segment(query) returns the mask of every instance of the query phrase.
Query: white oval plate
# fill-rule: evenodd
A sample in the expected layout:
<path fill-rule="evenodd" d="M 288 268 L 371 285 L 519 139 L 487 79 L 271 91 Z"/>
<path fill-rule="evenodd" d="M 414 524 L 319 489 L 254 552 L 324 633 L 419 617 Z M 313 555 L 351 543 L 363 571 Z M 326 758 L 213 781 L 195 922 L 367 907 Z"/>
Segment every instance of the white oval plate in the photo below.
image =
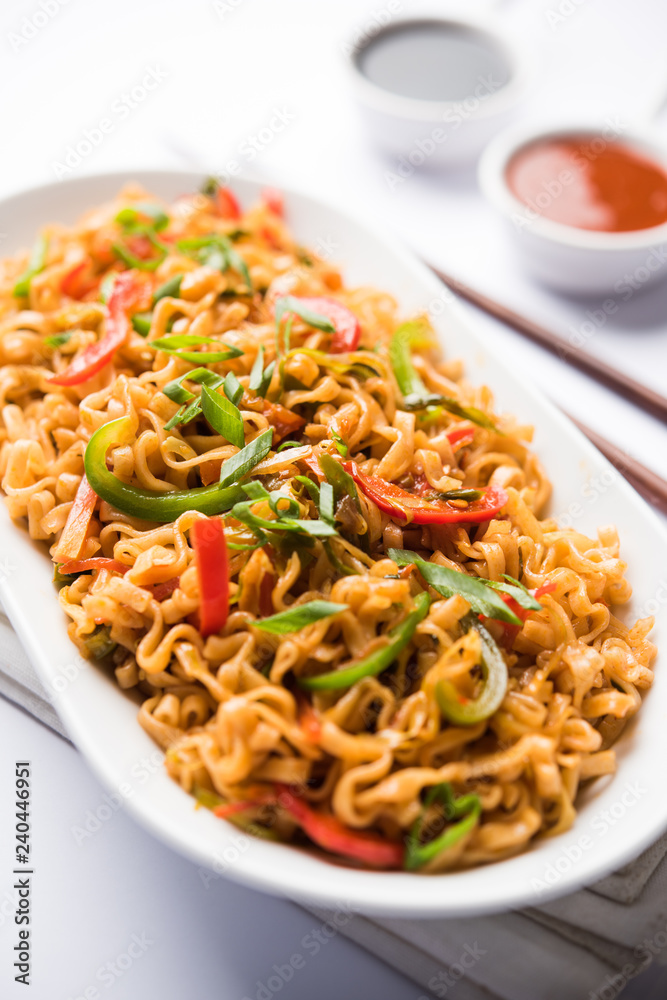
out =
<path fill-rule="evenodd" d="M 660 670 L 641 710 L 618 742 L 618 771 L 613 777 L 595 782 L 580 800 L 577 822 L 568 833 L 538 842 L 517 857 L 468 871 L 434 876 L 360 871 L 338 865 L 301 849 L 245 837 L 237 829 L 201 809 L 166 776 L 154 745 L 136 722 L 136 702 L 117 688 L 112 678 L 82 660 L 71 645 L 51 581 L 52 567 L 42 547 L 30 541 L 24 528 L 12 523 L 0 501 L 0 594 L 9 616 L 74 742 L 107 788 L 125 799 L 129 811 L 159 838 L 196 863 L 257 889 L 332 908 L 343 905 L 370 914 L 425 917 L 467 916 L 539 903 L 587 885 L 637 856 L 667 828 L 667 808 L 663 772 L 667 751 L 667 674 Z M 501 407 L 536 425 L 536 448 L 554 484 L 553 512 L 573 515 L 577 527 L 594 534 L 596 524 L 617 523 L 635 597 L 626 614 L 657 609 L 655 641 L 667 644 L 667 535 L 655 515 L 584 437 L 530 385 L 530 377 L 497 357 L 465 313 L 424 266 L 392 241 L 325 205 L 295 192 L 286 192 L 287 216 L 300 240 L 343 264 L 347 282 L 371 284 L 394 293 L 404 314 L 430 308 L 447 354 L 463 357 L 470 380 L 490 384 Z M 136 171 L 84 177 L 23 192 L 0 202 L 0 228 L 7 236 L 1 249 L 4 255 L 31 243 L 39 226 L 53 220 L 71 224 L 85 210 L 113 196 L 125 181 L 134 178 L 165 199 L 197 189 L 201 178 L 193 172 Z M 259 196 L 258 184 L 240 179 L 233 187 L 247 205 Z"/>

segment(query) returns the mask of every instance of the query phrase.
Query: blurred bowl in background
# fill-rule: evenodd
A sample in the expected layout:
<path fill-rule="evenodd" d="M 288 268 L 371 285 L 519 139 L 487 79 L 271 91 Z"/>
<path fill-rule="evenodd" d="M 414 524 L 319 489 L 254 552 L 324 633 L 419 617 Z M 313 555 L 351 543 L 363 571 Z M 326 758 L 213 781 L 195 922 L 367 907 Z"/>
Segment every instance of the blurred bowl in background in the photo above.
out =
<path fill-rule="evenodd" d="M 510 169 L 524 151 L 554 142 L 578 140 L 590 149 L 589 161 L 616 147 L 664 175 L 667 189 L 667 146 L 662 138 L 648 127 L 619 125 L 612 118 L 604 122 L 593 120 L 555 123 L 546 127 L 524 126 L 508 129 L 493 140 L 484 152 L 479 163 L 479 182 L 484 195 L 505 219 L 521 263 L 534 277 L 558 289 L 578 293 L 611 293 L 627 298 L 643 288 L 667 277 L 667 223 L 626 231 L 609 231 L 593 223 L 588 229 L 555 221 L 559 199 L 577 208 L 572 199 L 585 195 L 588 178 L 576 177 L 576 170 L 586 169 L 588 164 L 578 165 L 574 158 L 568 168 L 553 176 L 545 169 L 537 194 L 525 200 L 519 198 L 510 181 Z M 626 199 L 642 193 L 621 182 L 615 185 L 617 198 Z M 591 191 L 591 208 L 595 208 L 595 191 Z"/>
<path fill-rule="evenodd" d="M 461 164 L 473 160 L 496 132 L 508 123 L 514 110 L 524 94 L 529 73 L 528 51 L 511 38 L 492 14 L 478 17 L 466 14 L 440 12 L 389 16 L 344 47 L 352 87 L 372 140 L 386 152 L 403 159 L 409 172 L 423 165 Z"/>

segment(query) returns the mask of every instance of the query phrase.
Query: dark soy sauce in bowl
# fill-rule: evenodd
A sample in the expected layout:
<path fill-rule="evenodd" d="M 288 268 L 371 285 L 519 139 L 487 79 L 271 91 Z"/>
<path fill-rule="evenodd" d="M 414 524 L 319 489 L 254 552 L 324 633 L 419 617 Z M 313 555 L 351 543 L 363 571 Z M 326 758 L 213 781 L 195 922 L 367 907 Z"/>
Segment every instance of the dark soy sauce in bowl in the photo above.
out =
<path fill-rule="evenodd" d="M 405 176 L 420 166 L 436 167 L 469 164 L 497 131 L 508 122 L 527 91 L 533 63 L 532 52 L 517 40 L 496 17 L 449 14 L 440 18 L 435 14 L 393 20 L 374 35 L 355 40 L 346 54 L 350 81 L 369 135 L 383 151 L 398 157 Z"/>
<path fill-rule="evenodd" d="M 495 38 L 481 30 L 452 21 L 424 20 L 396 25 L 383 30 L 358 51 L 356 59 L 359 70 L 372 84 L 391 93 L 414 100 L 434 102 L 457 102 L 478 94 L 481 87 L 487 95 L 509 84 L 512 74 L 510 62 Z"/>

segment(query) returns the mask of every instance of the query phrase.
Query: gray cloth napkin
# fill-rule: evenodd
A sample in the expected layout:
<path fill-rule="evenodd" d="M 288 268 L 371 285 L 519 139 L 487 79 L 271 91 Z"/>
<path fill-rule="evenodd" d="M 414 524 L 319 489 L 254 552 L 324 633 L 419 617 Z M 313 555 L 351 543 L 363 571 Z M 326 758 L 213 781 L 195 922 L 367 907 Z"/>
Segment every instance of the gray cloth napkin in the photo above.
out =
<path fill-rule="evenodd" d="M 654 959 L 667 965 L 667 834 L 633 862 L 589 888 L 535 908 L 497 915 L 451 920 L 411 920 L 368 918 L 357 914 L 342 923 L 325 910 L 311 908 L 316 915 L 406 975 L 436 997 L 454 996 L 458 1000 L 610 1000 Z M 0 611 L 0 694 L 22 707 L 63 736 L 67 734 L 7 618 Z"/>

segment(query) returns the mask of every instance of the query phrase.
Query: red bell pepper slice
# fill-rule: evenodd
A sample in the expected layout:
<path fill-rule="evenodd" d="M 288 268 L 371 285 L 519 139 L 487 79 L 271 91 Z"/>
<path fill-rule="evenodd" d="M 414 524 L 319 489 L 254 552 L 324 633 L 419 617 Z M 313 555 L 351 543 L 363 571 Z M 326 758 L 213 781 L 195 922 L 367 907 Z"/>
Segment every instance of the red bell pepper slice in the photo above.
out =
<path fill-rule="evenodd" d="M 307 699 L 302 692 L 298 692 L 297 698 L 298 712 L 298 723 L 308 741 L 312 743 L 318 743 L 322 732 L 321 718 Z"/>
<path fill-rule="evenodd" d="M 259 807 L 263 805 L 274 804 L 276 800 L 274 794 L 269 794 L 260 796 L 254 799 L 236 801 L 223 803 L 217 806 L 213 809 L 213 813 L 220 818 L 224 818 Z"/>
<path fill-rule="evenodd" d="M 281 439 L 300 430 L 306 423 L 306 419 L 296 414 L 292 411 L 278 403 L 274 403 L 264 399 L 262 411 L 266 417 L 274 431 L 276 441 Z"/>
<path fill-rule="evenodd" d="M 107 306 L 106 332 L 100 340 L 86 348 L 82 354 L 75 358 L 65 371 L 50 377 L 46 380 L 52 384 L 67 386 L 77 385 L 90 379 L 110 362 L 114 354 L 124 343 L 130 330 L 130 325 L 126 311 L 135 304 L 138 295 L 143 295 L 145 282 L 138 283 L 135 271 L 128 271 L 117 274 Z"/>
<path fill-rule="evenodd" d="M 522 626 L 506 622 L 501 622 L 502 632 L 502 643 L 505 649 L 509 651 L 513 648 L 514 642 L 521 630 Z M 531 611 L 528 609 L 522 608 L 512 596 L 501 592 L 499 596 L 517 616 L 524 624 Z M 480 615 L 480 620 L 483 621 L 487 620 L 487 616 Z"/>
<path fill-rule="evenodd" d="M 283 249 L 282 245 L 278 241 L 272 231 L 267 227 L 263 227 L 260 232 L 262 236 L 270 246 L 274 250 L 279 251 Z"/>
<path fill-rule="evenodd" d="M 459 508 L 446 501 L 440 500 L 430 500 L 411 493 L 398 486 L 379 477 L 362 475 L 355 462 L 346 462 L 343 467 L 354 479 L 365 495 L 377 505 L 379 509 L 395 518 L 417 524 L 472 523 L 481 523 L 492 519 L 508 501 L 508 495 L 502 487 L 492 486 L 484 490 L 481 498 L 470 503 L 464 508 Z"/>
<path fill-rule="evenodd" d="M 500 641 L 504 649 L 509 652 L 513 649 L 513 646 L 516 639 L 521 630 L 521 626 L 505 622 L 501 622 L 502 631 L 503 633 Z M 480 617 L 484 620 L 484 616 Z"/>
<path fill-rule="evenodd" d="M 313 842 L 326 851 L 362 862 L 370 866 L 385 869 L 402 868 L 404 858 L 404 844 L 390 841 L 375 834 L 353 830 L 343 825 L 336 817 L 316 811 L 292 793 L 287 785 L 276 784 L 273 794 L 258 796 L 252 799 L 222 804 L 214 808 L 213 813 L 222 819 L 267 804 L 278 804 L 290 814 Z"/>
<path fill-rule="evenodd" d="M 225 187 L 218 187 L 216 194 L 216 204 L 217 214 L 225 219 L 237 220 L 241 218 L 242 214 L 240 206 L 235 196 L 229 188 Z"/>
<path fill-rule="evenodd" d="M 103 569 L 124 574 L 131 568 L 129 566 L 111 558 L 99 557 L 92 557 L 92 558 L 81 560 L 70 560 L 60 566 L 60 574 L 67 575 L 83 572 L 90 570 L 99 570 Z"/>
<path fill-rule="evenodd" d="M 353 352 L 357 349 L 361 335 L 361 329 L 359 321 L 355 315 L 338 301 L 324 297 L 313 297 L 293 296 L 303 303 L 305 307 L 322 316 L 326 317 L 335 327 L 330 346 L 330 354 Z"/>
<path fill-rule="evenodd" d="M 281 218 L 284 218 L 284 202 L 282 192 L 274 188 L 267 187 L 262 190 L 262 200 L 266 206 L 272 213 Z"/>
<path fill-rule="evenodd" d="M 525 622 L 528 617 L 532 612 L 532 609 L 522 607 L 518 603 L 510 594 L 500 592 L 499 596 L 521 620 Z M 552 592 L 556 589 L 556 585 L 553 581 L 548 581 L 535 590 L 534 595 L 536 600 L 548 593 Z"/>
<path fill-rule="evenodd" d="M 225 818 L 240 812 L 246 811 L 256 806 L 260 805 L 259 801 L 249 800 L 243 800 L 230 803 L 224 803 L 214 808 L 213 811 L 216 816 L 220 818 Z"/>
<path fill-rule="evenodd" d="M 311 454 L 311 455 L 300 460 L 318 477 L 319 480 L 323 480 L 325 477 L 317 457 Z"/>
<path fill-rule="evenodd" d="M 414 484 L 412 490 L 413 495 L 420 497 L 428 497 L 433 495 L 433 488 L 428 481 L 427 477 L 422 474 L 413 476 Z"/>
<path fill-rule="evenodd" d="M 87 294 L 95 289 L 98 284 L 98 279 L 92 277 L 92 263 L 90 259 L 86 258 L 73 267 L 63 278 L 61 282 L 61 291 L 70 298 L 80 300 Z"/>
<path fill-rule="evenodd" d="M 501 622 L 496 619 L 492 619 L 502 626 L 503 631 L 502 642 L 504 646 L 508 651 L 512 649 L 515 640 L 521 630 L 521 626 L 506 622 Z M 532 612 L 531 609 L 521 607 L 518 603 L 511 595 L 500 592 L 499 596 L 517 616 L 524 623 Z M 542 596 L 555 590 L 557 586 L 552 581 L 548 581 L 535 590 L 534 596 L 537 601 Z M 480 621 L 488 620 L 487 616 L 480 615 Z"/>
<path fill-rule="evenodd" d="M 69 512 L 64 528 L 53 555 L 57 561 L 77 560 L 85 539 L 95 506 L 98 499 L 97 495 L 93 490 L 84 474 L 79 485 L 75 498 Z"/>
<path fill-rule="evenodd" d="M 199 629 L 204 637 L 220 631 L 227 621 L 229 605 L 229 581 L 227 548 L 222 520 L 215 518 L 207 518 L 195 521 L 191 529 L 191 539 L 196 556 L 200 598 L 199 619 Z"/>
<path fill-rule="evenodd" d="M 453 449 L 472 443 L 474 436 L 474 429 L 469 427 L 464 426 L 455 428 L 450 431 L 446 432 L 446 436 L 451 444 Z"/>
<path fill-rule="evenodd" d="M 202 484 L 207 486 L 219 480 L 222 463 L 222 459 L 212 459 L 201 463 L 199 467 L 199 472 Z"/>
<path fill-rule="evenodd" d="M 385 869 L 402 868 L 404 857 L 404 844 L 390 841 L 374 834 L 351 829 L 345 826 L 334 816 L 315 811 L 302 800 L 298 798 L 284 785 L 276 785 L 279 803 L 297 822 L 312 841 L 323 849 L 338 855 L 360 861 L 370 866 Z"/>
<path fill-rule="evenodd" d="M 180 581 L 180 577 L 175 577 L 164 582 L 154 585 L 152 589 L 152 597 L 156 600 L 160 602 L 164 600 L 172 594 L 175 589 L 179 586 Z"/>
<path fill-rule="evenodd" d="M 136 257 L 142 260 L 149 260 L 153 255 L 153 245 L 145 235 L 132 235 L 127 237 L 124 242 L 127 249 Z"/>
<path fill-rule="evenodd" d="M 113 247 L 114 238 L 108 230 L 97 230 L 92 238 L 91 249 L 91 253 L 99 265 L 106 266 L 113 264 L 117 259 L 112 247 Z"/>

